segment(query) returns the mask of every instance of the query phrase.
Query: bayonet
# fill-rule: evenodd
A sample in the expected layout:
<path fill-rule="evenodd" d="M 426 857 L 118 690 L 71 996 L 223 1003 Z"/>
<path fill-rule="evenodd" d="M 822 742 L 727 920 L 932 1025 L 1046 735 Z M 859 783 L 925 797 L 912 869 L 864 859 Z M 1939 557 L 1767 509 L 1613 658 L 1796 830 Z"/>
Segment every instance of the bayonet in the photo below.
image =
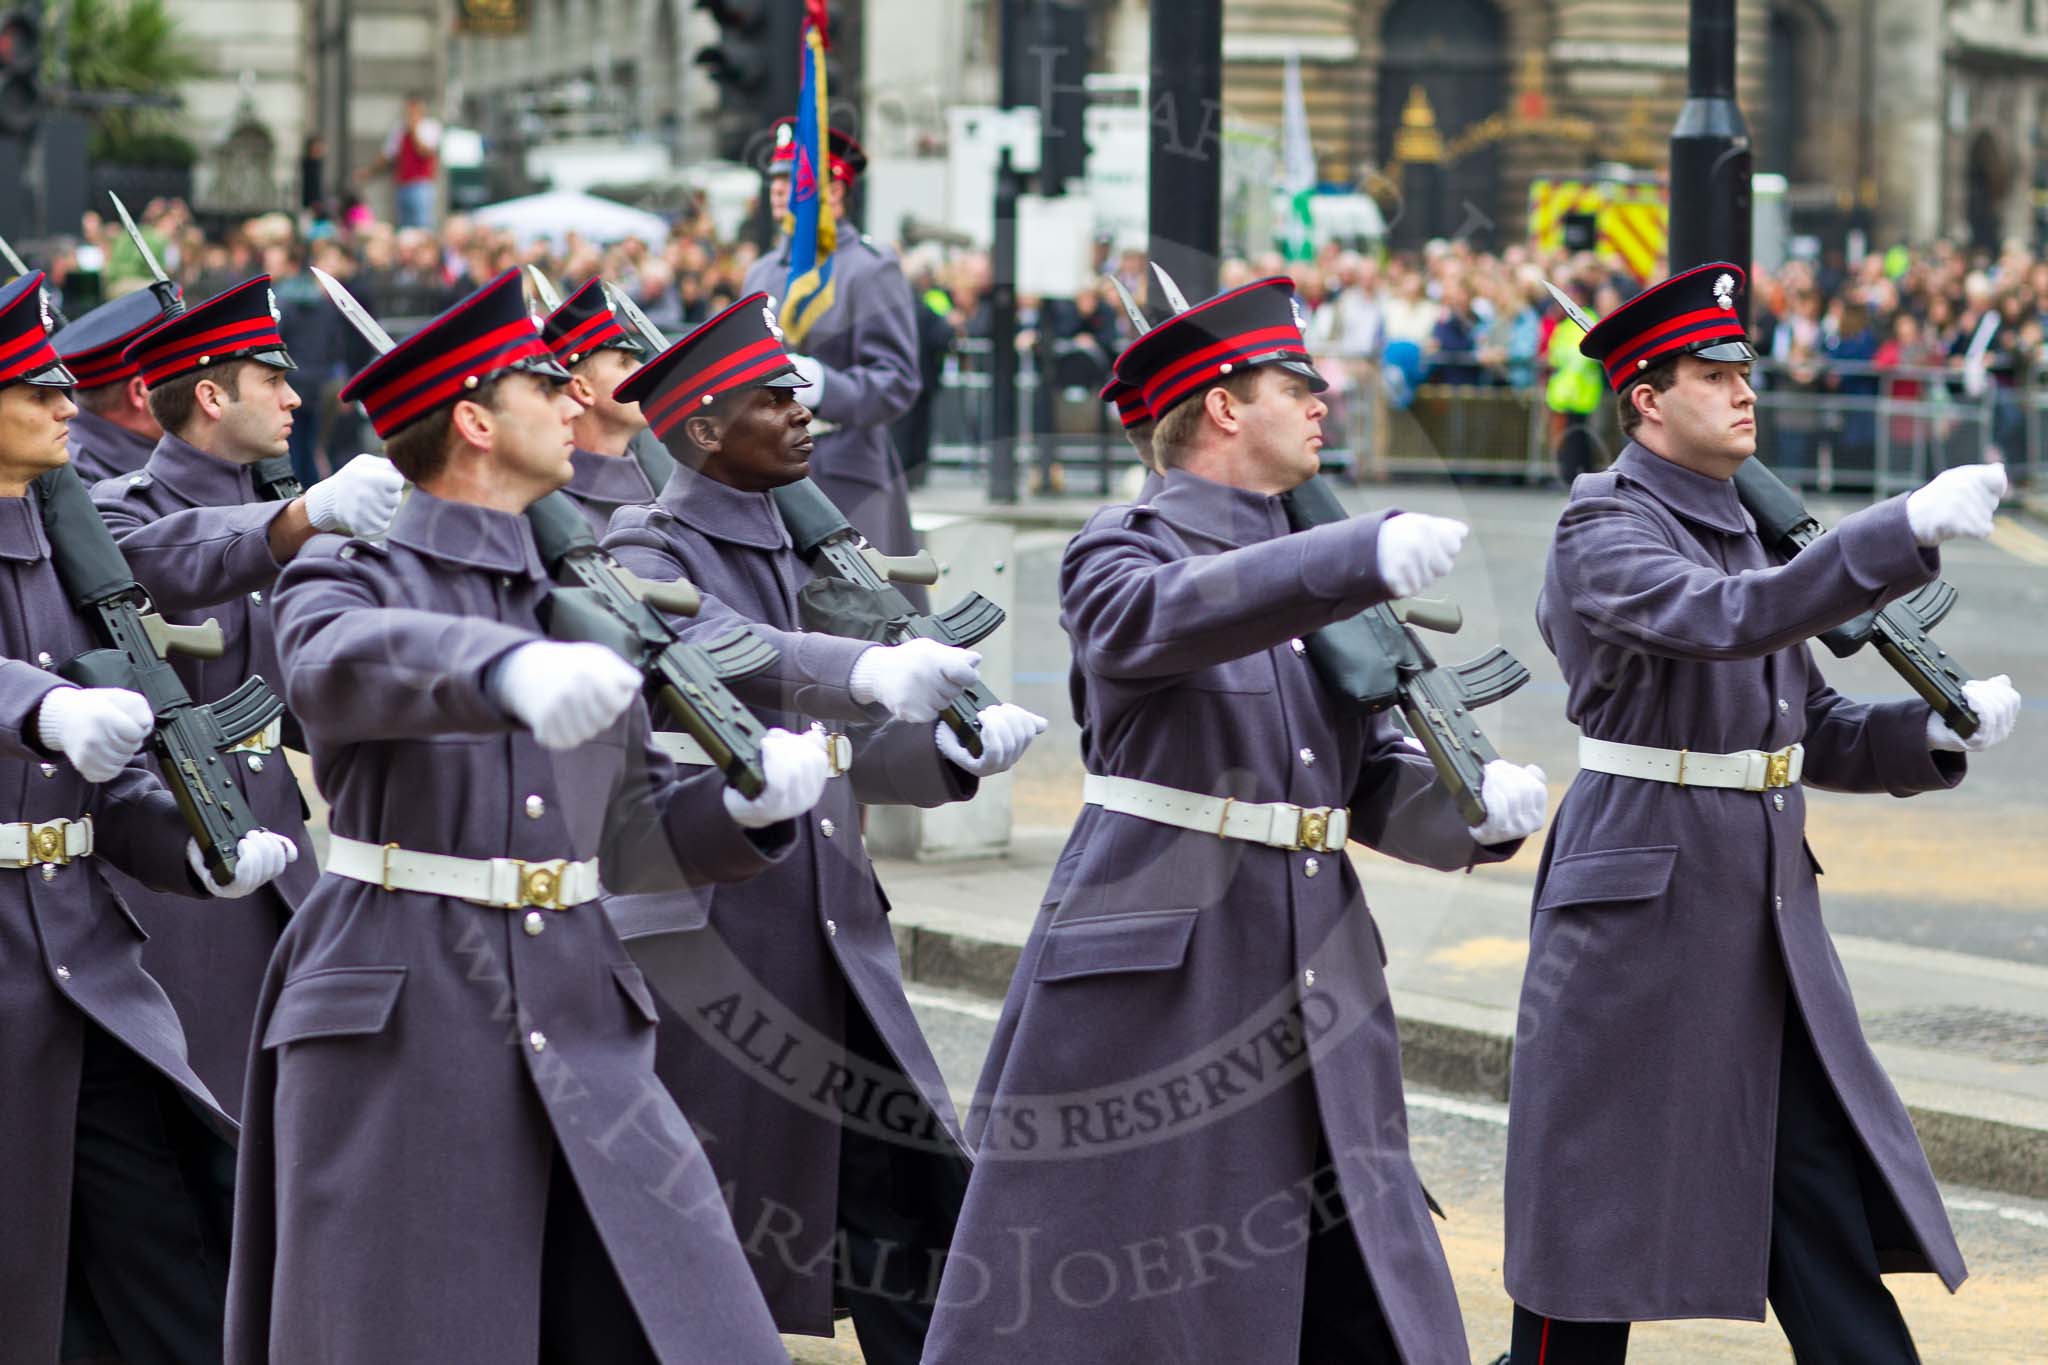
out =
<path fill-rule="evenodd" d="M 344 317 L 380 355 L 395 349 L 396 343 L 384 329 L 337 279 L 319 267 L 313 265 L 310 269 L 327 295 Z"/>
<path fill-rule="evenodd" d="M 1123 308 L 1137 335 L 1142 336 L 1151 329 L 1151 324 L 1122 281 L 1114 275 L 1105 275 L 1104 279 L 1111 285 L 1120 301 Z"/>
<path fill-rule="evenodd" d="M 560 294 L 537 263 L 530 263 L 525 266 L 525 276 L 534 297 L 545 314 L 550 314 L 561 307 L 562 301 Z"/>
<path fill-rule="evenodd" d="M 602 281 L 601 288 L 608 302 L 615 312 L 624 317 L 649 345 L 654 355 L 667 349 L 670 343 L 662 332 L 624 290 L 610 281 Z"/>
<path fill-rule="evenodd" d="M 1188 312 L 1190 306 L 1188 300 L 1177 284 L 1163 267 L 1156 262 L 1152 262 L 1151 267 L 1173 312 L 1177 314 Z"/>
<path fill-rule="evenodd" d="M 41 299 L 49 311 L 52 323 L 52 334 L 69 325 L 69 319 L 63 312 L 53 292 L 46 285 L 38 289 Z M 0 236 L 0 254 L 14 272 L 16 278 L 30 274 L 30 269 L 4 236 Z"/>
<path fill-rule="evenodd" d="M 1584 331 L 1591 332 L 1596 322 L 1567 294 L 1549 281 L 1545 279 L 1544 286 L 1569 319 Z"/>
<path fill-rule="evenodd" d="M 118 194 L 109 190 L 109 196 L 128 236 L 137 249 L 152 278 L 151 291 L 157 297 L 162 315 L 167 318 L 178 316 L 186 311 L 186 305 L 173 282 L 169 278 Z"/>

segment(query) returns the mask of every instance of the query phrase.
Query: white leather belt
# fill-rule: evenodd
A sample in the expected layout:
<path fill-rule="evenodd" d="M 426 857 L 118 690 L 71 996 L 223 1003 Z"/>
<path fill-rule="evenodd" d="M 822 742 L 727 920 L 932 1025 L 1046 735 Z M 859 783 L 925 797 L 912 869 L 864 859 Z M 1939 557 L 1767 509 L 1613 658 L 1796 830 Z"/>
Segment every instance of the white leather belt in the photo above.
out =
<path fill-rule="evenodd" d="M 678 732 L 656 731 L 653 736 L 655 744 L 680 766 L 713 766 L 713 761 L 699 741 L 686 733 Z M 852 759 L 851 740 L 843 733 L 831 732 L 814 725 L 811 730 L 824 738 L 831 778 L 842 776 L 850 770 Z"/>
<path fill-rule="evenodd" d="M 244 752 L 265 756 L 272 753 L 282 744 L 282 716 L 273 718 L 262 730 L 227 748 L 230 753 Z"/>
<path fill-rule="evenodd" d="M 1757 792 L 1797 785 L 1803 773 L 1804 744 L 1796 744 L 1777 752 L 1751 750 L 1725 754 L 1655 748 L 1594 739 L 1581 735 L 1578 745 L 1581 769 L 1684 786 L 1723 788 Z"/>
<path fill-rule="evenodd" d="M 1348 836 L 1348 810 L 1341 808 L 1306 808 L 1286 803 L 1254 803 L 1190 792 L 1126 777 L 1087 774 L 1084 778 L 1083 801 L 1109 810 L 1180 828 L 1291 850 L 1310 850 L 1328 853 L 1344 849 Z"/>
<path fill-rule="evenodd" d="M 563 910 L 597 899 L 600 891 L 598 859 L 577 862 L 563 859 L 532 861 L 510 858 L 477 859 L 404 850 L 395 844 L 379 845 L 333 835 L 325 871 L 387 889 L 445 896 L 503 909 L 537 908 Z"/>
<path fill-rule="evenodd" d="M 17 822 L 0 824 L 0 868 L 21 869 L 36 865 L 63 865 L 76 858 L 90 855 L 94 849 L 93 818 L 86 816 L 76 820 L 62 818 L 44 822 Z"/>

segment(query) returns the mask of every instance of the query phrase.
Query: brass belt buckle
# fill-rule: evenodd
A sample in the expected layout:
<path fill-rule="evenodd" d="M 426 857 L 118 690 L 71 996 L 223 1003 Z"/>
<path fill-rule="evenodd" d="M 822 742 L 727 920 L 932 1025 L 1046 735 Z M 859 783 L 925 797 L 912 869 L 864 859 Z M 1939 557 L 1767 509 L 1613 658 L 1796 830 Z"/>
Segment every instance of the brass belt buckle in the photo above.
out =
<path fill-rule="evenodd" d="M 557 859 L 531 864 L 514 858 L 513 862 L 518 875 L 519 906 L 559 910 L 565 908 L 560 899 L 564 886 L 567 859 Z"/>
<path fill-rule="evenodd" d="M 1791 750 L 1788 749 L 1768 755 L 1765 782 L 1766 789 L 1782 788 L 1790 786 Z"/>
<path fill-rule="evenodd" d="M 64 821 L 59 820 L 40 824 L 32 824 L 30 828 L 29 850 L 32 861 L 43 864 L 60 866 L 68 864 L 70 857 L 66 849 Z"/>
<path fill-rule="evenodd" d="M 1327 841 L 1330 812 L 1329 808 L 1303 808 L 1300 815 L 1297 849 L 1323 851 Z"/>

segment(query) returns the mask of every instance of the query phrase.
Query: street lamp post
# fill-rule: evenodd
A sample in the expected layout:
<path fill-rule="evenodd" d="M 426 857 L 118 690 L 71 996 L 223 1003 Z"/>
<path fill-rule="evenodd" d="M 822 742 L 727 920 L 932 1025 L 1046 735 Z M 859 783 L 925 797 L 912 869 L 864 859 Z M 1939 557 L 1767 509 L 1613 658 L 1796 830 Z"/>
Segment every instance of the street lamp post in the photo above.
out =
<path fill-rule="evenodd" d="M 1752 261 L 1751 141 L 1735 96 L 1736 44 L 1736 0 L 1691 0 L 1687 99 L 1681 109 L 1670 141 L 1670 267 L 1673 274 L 1713 260 L 1730 260 L 1748 271 Z M 1750 294 L 1746 289 L 1737 302 L 1746 328 L 1749 321 Z"/>

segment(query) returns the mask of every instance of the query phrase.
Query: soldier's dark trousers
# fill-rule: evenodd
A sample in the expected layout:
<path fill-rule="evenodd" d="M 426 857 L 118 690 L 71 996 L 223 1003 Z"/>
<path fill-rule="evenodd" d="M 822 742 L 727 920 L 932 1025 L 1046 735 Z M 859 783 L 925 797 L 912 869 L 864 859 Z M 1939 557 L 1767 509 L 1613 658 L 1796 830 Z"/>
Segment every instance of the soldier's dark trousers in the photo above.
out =
<path fill-rule="evenodd" d="M 71 1219 L 72 1279 L 89 1293 L 110 1341 L 125 1365 L 218 1365 L 222 1358 L 233 1188 L 233 1153 L 172 1084 L 104 1030 L 86 1021 L 75 1137 Z"/>
<path fill-rule="evenodd" d="M 1401 1358 L 1372 1287 L 1349 1218 L 1314 1228 L 1309 1237 L 1299 1358 L 1300 1365 L 1400 1365 Z M 1319 1144 L 1311 1209 L 1343 1207 L 1327 1145 Z"/>
<path fill-rule="evenodd" d="M 1890 1195 L 1851 1126 L 1814 1049 L 1804 1021 L 1788 991 L 1781 1072 L 1767 1297 L 1799 1365 L 1913 1365 L 1920 1360 L 1897 1304 L 1882 1282 L 1873 1220 L 1893 1212 Z M 1626 1357 L 1628 1323 L 1574 1323 L 1545 1319 L 1517 1305 L 1514 1318 L 1511 1365 L 1607 1365 Z"/>
<path fill-rule="evenodd" d="M 541 1287 L 539 1365 L 659 1365 L 574 1181 L 574 1177 L 558 1150 L 552 1161 L 545 1222 Z"/>
<path fill-rule="evenodd" d="M 841 1129 L 838 1214 L 845 1256 L 837 1268 L 836 1296 L 849 1306 L 866 1365 L 918 1365 L 932 1316 L 940 1263 L 951 1242 L 966 1189 L 968 1167 L 957 1156 L 851 1124 Z M 896 1083 L 910 1090 L 863 1008 L 849 990 L 845 1010 L 846 1049 L 897 1078 Z M 873 1105 L 870 1114 L 898 1106 Z M 920 1095 L 917 1107 L 921 1116 L 928 1113 Z"/>

